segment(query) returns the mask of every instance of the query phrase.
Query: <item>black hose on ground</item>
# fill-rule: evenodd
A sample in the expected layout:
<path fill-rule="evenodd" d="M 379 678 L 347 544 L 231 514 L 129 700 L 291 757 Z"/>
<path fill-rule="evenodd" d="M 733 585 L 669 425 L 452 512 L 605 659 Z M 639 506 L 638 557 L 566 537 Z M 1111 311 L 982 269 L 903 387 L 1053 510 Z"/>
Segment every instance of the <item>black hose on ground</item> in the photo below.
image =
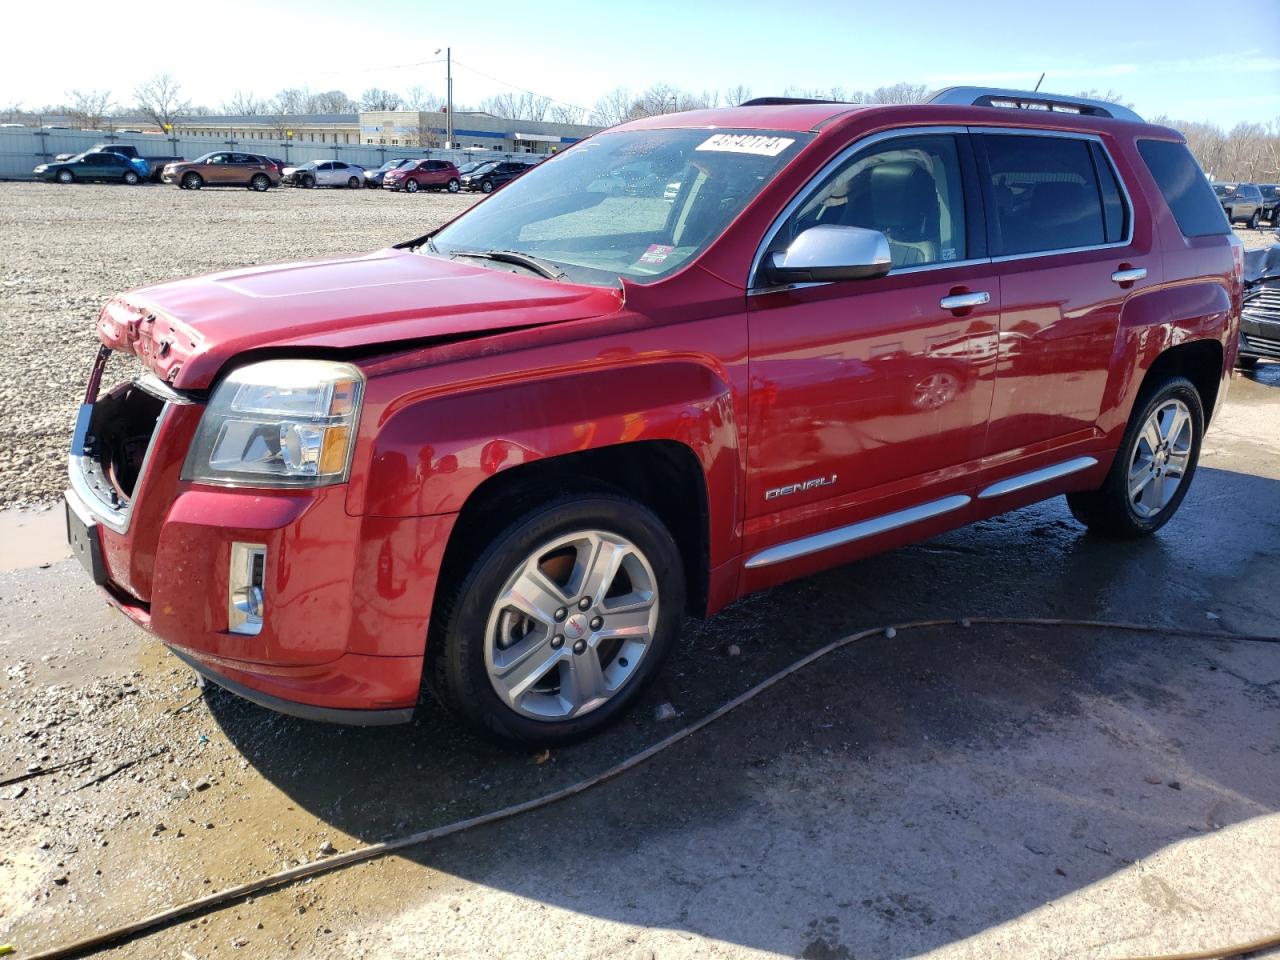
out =
<path fill-rule="evenodd" d="M 710 713 L 600 773 L 535 798 L 471 818 L 356 849 L 281 871 L 162 910 L 154 914 L 92 935 L 72 943 L 27 956 L 27 960 L 61 960 L 78 957 L 196 914 L 206 913 L 264 891 L 500 821 L 563 801 L 631 770 L 706 727 L 807 666 L 840 649 L 875 636 L 895 637 L 901 631 L 947 626 L 1002 625 L 1104 629 L 1183 637 L 1192 639 L 1237 642 L 1280 643 L 1280 637 L 1153 626 L 1133 623 L 1057 618 L 973 617 L 969 618 L 919 620 L 891 626 L 869 628 L 832 641 L 763 680 Z M 1280 933 L 1251 942 L 1218 950 L 1137 958 L 1128 960 L 1210 960 L 1233 957 L 1280 944 Z"/>

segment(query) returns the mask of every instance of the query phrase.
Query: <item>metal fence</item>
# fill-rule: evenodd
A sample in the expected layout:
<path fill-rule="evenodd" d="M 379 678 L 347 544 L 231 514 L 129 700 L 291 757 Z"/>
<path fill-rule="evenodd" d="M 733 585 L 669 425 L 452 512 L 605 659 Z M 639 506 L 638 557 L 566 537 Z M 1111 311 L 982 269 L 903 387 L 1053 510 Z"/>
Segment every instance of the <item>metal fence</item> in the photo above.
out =
<path fill-rule="evenodd" d="M 0 128 L 0 179 L 29 179 L 35 165 L 52 160 L 58 155 L 79 153 L 99 143 L 131 144 L 144 156 L 180 156 L 190 160 L 219 149 L 230 149 L 273 157 L 293 164 L 316 160 L 340 160 L 374 170 L 388 160 L 399 157 L 427 157 L 450 160 L 458 164 L 479 159 L 529 159 L 530 155 L 483 149 L 453 150 L 399 146 L 374 146 L 350 144 L 323 144 L 285 140 L 267 140 L 109 133 L 101 131 L 53 130 L 30 128 Z"/>

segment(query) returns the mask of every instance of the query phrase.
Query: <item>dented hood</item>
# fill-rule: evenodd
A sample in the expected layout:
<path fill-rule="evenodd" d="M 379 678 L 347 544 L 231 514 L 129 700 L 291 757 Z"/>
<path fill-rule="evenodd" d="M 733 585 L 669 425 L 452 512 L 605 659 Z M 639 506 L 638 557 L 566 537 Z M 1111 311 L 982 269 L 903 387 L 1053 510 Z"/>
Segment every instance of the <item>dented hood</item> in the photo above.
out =
<path fill-rule="evenodd" d="M 207 388 L 227 360 L 244 351 L 265 348 L 355 348 L 440 338 L 455 338 L 605 315 L 621 309 L 621 290 L 568 283 L 393 249 L 364 254 L 240 269 L 136 289 L 106 304 L 98 320 L 98 336 L 106 346 L 138 356 L 158 377 L 179 389 Z"/>

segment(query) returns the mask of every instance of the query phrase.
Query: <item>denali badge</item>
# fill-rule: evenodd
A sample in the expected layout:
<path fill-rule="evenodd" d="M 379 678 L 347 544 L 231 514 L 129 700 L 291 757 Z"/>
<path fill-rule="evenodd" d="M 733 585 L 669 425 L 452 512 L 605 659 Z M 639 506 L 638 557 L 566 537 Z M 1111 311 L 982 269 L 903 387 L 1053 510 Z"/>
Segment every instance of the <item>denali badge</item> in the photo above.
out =
<path fill-rule="evenodd" d="M 833 473 L 828 477 L 822 477 L 767 490 L 765 494 L 766 501 L 785 496 L 821 487 L 832 485 L 836 482 L 837 475 Z"/>

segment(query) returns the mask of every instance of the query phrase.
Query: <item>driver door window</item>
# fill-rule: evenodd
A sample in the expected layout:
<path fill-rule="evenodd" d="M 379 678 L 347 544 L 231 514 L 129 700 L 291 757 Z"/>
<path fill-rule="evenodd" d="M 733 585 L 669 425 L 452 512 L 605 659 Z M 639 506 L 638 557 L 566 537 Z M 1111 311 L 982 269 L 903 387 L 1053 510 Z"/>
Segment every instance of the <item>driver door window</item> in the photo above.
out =
<path fill-rule="evenodd" d="M 789 218 L 770 245 L 769 252 L 784 250 L 803 231 L 819 225 L 856 226 L 880 231 L 888 239 L 894 268 L 928 265 L 968 259 L 960 163 L 955 136 L 944 134 L 895 139 L 856 155 L 826 178 Z"/>

